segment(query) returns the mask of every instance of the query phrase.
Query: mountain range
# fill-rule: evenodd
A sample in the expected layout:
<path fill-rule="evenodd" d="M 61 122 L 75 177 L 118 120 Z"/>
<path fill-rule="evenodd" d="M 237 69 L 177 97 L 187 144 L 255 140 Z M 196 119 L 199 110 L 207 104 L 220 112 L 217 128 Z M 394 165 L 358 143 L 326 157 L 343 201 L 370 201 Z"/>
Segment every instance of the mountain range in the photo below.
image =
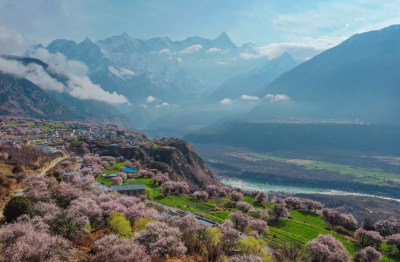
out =
<path fill-rule="evenodd" d="M 255 83 L 257 87 L 261 87 L 270 82 L 282 73 L 287 71 L 298 64 L 287 54 L 278 59 L 270 60 L 263 56 L 247 59 L 244 54 L 256 54 L 256 47 L 249 43 L 239 47 L 232 42 L 227 34 L 223 33 L 214 39 L 207 39 L 196 36 L 180 41 L 173 41 L 166 37 L 160 37 L 143 40 L 131 37 L 127 33 L 94 42 L 88 38 L 79 43 L 63 39 L 54 40 L 45 48 L 52 53 L 60 53 L 69 59 L 82 61 L 88 66 L 90 79 L 107 91 L 120 93 L 130 100 L 130 106 L 118 106 L 119 110 L 127 114 L 137 127 L 169 128 L 173 126 L 185 129 L 180 121 L 162 124 L 160 120 L 171 115 L 189 115 L 200 115 L 204 120 L 218 112 L 222 112 L 221 108 L 216 108 L 204 113 L 203 108 L 216 107 L 211 104 L 231 94 L 231 89 L 229 81 L 234 81 L 238 75 L 246 79 L 253 79 L 251 86 Z M 205 120 L 204 124 L 208 124 L 217 119 Z M 257 88 L 252 86 L 252 93 L 257 92 Z M 221 116 L 233 113 L 224 111 Z M 209 101 L 208 96 L 216 96 Z"/>
<path fill-rule="evenodd" d="M 58 118 L 52 115 L 62 111 L 63 119 L 77 118 L 95 121 L 124 123 L 133 122 L 136 127 L 152 131 L 169 130 L 180 136 L 188 132 L 205 127 L 222 119 L 232 119 L 243 118 L 247 121 L 351 121 L 390 124 L 399 124 L 399 112 L 400 52 L 400 26 L 396 25 L 379 30 L 355 35 L 342 43 L 300 64 L 287 54 L 271 60 L 264 56 L 260 56 L 254 44 L 235 45 L 225 32 L 214 39 L 207 39 L 196 36 L 180 41 L 174 41 L 166 37 L 158 37 L 145 40 L 134 38 L 125 33 L 94 42 L 88 38 L 79 43 L 63 39 L 54 40 L 48 46 L 37 45 L 34 50 L 44 49 L 53 54 L 61 54 L 70 61 L 77 60 L 87 65 L 89 79 L 109 93 L 115 92 L 124 96 L 130 103 L 116 105 L 92 100 L 81 100 L 60 92 L 37 90 L 35 98 L 50 99 L 48 103 L 56 109 L 46 115 L 42 109 L 43 117 Z M 35 85 L 3 73 L 1 77 L 8 88 L 1 91 L 14 99 L 2 102 L 2 110 L 9 114 L 13 111 L 27 116 L 27 108 L 33 108 L 35 103 L 16 99 L 17 89 L 24 93 L 29 101 L 31 94 L 27 90 Z M 41 64 L 46 70 L 46 63 L 34 59 L 34 51 L 25 53 L 29 58 L 14 58 L 20 62 Z M 18 110 L 9 108 L 12 103 L 19 104 Z M 42 110 L 37 107 L 31 114 L 37 114 Z M 37 100 L 38 105 L 45 102 Z M 11 91 L 10 86 L 17 88 Z"/>
<path fill-rule="evenodd" d="M 290 97 L 290 101 L 280 105 L 272 102 L 267 102 L 251 111 L 249 115 L 255 119 L 268 119 L 273 114 L 284 119 L 296 118 L 344 120 L 388 124 L 400 124 L 400 45 L 400 25 L 394 25 L 383 29 L 355 35 L 342 43 L 312 58 L 279 77 L 274 81 L 260 90 L 258 95 L 273 94 L 285 94 Z"/>

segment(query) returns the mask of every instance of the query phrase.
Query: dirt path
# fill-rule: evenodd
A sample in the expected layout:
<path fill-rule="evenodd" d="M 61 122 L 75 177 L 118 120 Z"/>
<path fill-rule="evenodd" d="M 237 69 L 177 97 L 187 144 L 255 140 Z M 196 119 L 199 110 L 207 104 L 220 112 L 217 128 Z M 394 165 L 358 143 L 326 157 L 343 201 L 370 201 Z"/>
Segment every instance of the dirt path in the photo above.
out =
<path fill-rule="evenodd" d="M 66 159 L 70 156 L 68 154 L 63 156 L 62 156 L 51 161 L 49 165 L 44 169 L 42 171 L 39 175 L 40 176 L 44 176 L 50 169 L 54 168 L 57 164 Z M 24 188 L 18 189 L 20 190 L 15 191 L 8 196 L 10 196 L 14 195 L 15 196 L 19 196 L 23 195 L 24 191 Z M 0 220 L 4 219 L 3 218 L 3 210 L 1 210 L 0 213 Z"/>
<path fill-rule="evenodd" d="M 39 176 L 43 176 L 51 169 L 57 165 L 57 164 L 66 159 L 70 156 L 68 155 L 64 155 L 66 156 L 63 156 L 53 160 L 49 165 L 49 166 L 44 169 L 39 175 Z"/>

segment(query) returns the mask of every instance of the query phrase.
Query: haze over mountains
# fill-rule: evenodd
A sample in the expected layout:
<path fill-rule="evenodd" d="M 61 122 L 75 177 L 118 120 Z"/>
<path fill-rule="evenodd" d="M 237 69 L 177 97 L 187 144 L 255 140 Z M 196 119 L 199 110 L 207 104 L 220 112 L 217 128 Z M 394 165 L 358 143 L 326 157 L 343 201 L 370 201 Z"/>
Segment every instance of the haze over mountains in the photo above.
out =
<path fill-rule="evenodd" d="M 56 59 L 46 59 L 52 56 L 64 59 L 64 64 L 79 62 L 83 69 L 82 79 L 89 83 L 90 88 L 86 97 L 78 97 L 70 83 L 80 71 L 79 65 L 74 75 L 68 75 L 66 80 L 58 75 L 58 79 L 65 85 L 64 92 L 36 83 L 52 98 L 64 105 L 66 110 L 76 116 L 87 113 L 79 118 L 114 122 L 149 130 L 156 134 L 181 136 L 205 127 L 222 119 L 237 118 L 248 121 L 354 121 L 385 124 L 399 124 L 399 113 L 400 47 L 400 26 L 395 25 L 384 29 L 356 35 L 336 46 L 300 64 L 287 54 L 271 60 L 257 52 L 257 47 L 249 43 L 238 47 L 232 42 L 227 34 L 223 33 L 213 40 L 194 36 L 181 41 L 172 41 L 167 36 L 143 40 L 134 38 L 125 33 L 99 41 L 93 41 L 88 38 L 79 43 L 63 39 L 54 40 L 46 47 L 39 45 L 26 52 L 26 56 L 45 59 L 49 63 Z M 95 101 L 100 95 L 98 91 L 106 94 L 102 101 Z"/>
<path fill-rule="evenodd" d="M 269 111 L 273 110 L 277 117 L 300 117 L 313 119 L 356 120 L 365 121 L 375 123 L 400 124 L 399 106 L 400 90 L 400 25 L 394 25 L 383 29 L 355 35 L 339 45 L 324 52 L 305 62 L 277 79 L 270 84 L 264 87 L 258 95 L 263 95 L 267 93 L 283 93 L 289 95 L 291 102 L 284 107 L 277 109 L 265 104 L 254 109 L 249 115 L 259 119 L 265 119 L 269 115 Z"/>
<path fill-rule="evenodd" d="M 161 128 L 170 128 L 177 125 L 184 129 L 191 125 L 200 126 L 209 124 L 221 117 L 232 113 L 230 108 L 225 108 L 218 103 L 228 95 L 232 95 L 230 86 L 225 88 L 224 83 L 237 76 L 248 78 L 255 78 L 251 81 L 261 87 L 268 83 L 284 72 L 294 67 L 297 64 L 288 54 L 270 61 L 267 57 L 258 56 L 254 45 L 248 44 L 238 47 L 231 41 L 227 34 L 223 33 L 215 39 L 207 39 L 195 36 L 182 41 L 173 41 L 168 38 L 154 38 L 147 40 L 136 39 L 123 32 L 123 34 L 94 42 L 88 38 L 80 43 L 63 39 L 55 40 L 45 48 L 52 53 L 61 53 L 67 58 L 84 62 L 89 68 L 89 75 L 91 80 L 109 92 L 116 92 L 128 98 L 130 102 L 130 106 L 118 106 L 119 109 L 130 117 L 137 127 L 144 128 L 148 126 L 155 130 Z M 198 115 L 196 122 L 181 124 L 180 118 L 192 118 Z M 248 91 L 236 88 L 237 99 Z M 171 115 L 178 116 L 176 120 L 171 118 L 168 123 L 162 120 Z M 255 93 L 257 89 L 252 84 L 247 86 L 254 91 L 250 93 Z M 250 109 L 253 105 L 245 105 L 245 110 Z M 210 103 L 209 96 L 214 96 Z"/>

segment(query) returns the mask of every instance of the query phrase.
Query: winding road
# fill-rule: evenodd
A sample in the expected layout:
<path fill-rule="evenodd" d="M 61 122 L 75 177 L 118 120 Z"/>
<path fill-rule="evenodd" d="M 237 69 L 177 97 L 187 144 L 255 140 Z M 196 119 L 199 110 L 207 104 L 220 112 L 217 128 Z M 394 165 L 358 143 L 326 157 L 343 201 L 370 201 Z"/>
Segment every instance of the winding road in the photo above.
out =
<path fill-rule="evenodd" d="M 49 165 L 39 173 L 39 176 L 44 176 L 49 170 L 53 168 L 59 163 L 64 160 L 68 158 L 70 156 L 67 154 L 65 155 L 64 155 L 51 161 Z M 19 196 L 23 195 L 24 191 L 24 188 L 22 188 L 14 192 L 14 196 Z M 4 215 L 3 214 L 3 210 L 1 210 L 0 213 L 0 220 L 3 219 Z M 11 192 L 10 197 L 12 194 Z"/>

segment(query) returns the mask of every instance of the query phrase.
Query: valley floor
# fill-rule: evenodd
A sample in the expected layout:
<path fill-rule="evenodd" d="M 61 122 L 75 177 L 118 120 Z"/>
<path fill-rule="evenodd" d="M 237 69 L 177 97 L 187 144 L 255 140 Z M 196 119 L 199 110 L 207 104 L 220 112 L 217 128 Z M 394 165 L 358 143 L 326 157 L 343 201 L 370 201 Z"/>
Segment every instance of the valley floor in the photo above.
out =
<path fill-rule="evenodd" d="M 320 201 L 336 208 L 351 209 L 355 216 L 361 220 L 368 217 L 375 220 L 399 217 L 400 213 L 400 186 L 396 183 L 400 178 L 400 172 L 396 157 L 387 156 L 383 157 L 373 156 L 359 153 L 341 152 L 271 152 L 263 153 L 250 151 L 244 148 L 229 147 L 215 144 L 211 145 L 195 144 L 195 148 L 206 161 L 215 175 L 221 179 L 224 183 L 247 190 L 259 190 L 289 194 L 301 194 L 312 195 Z M 380 203 L 368 208 L 368 199 L 373 203 Z M 334 201 L 338 198 L 342 201 Z"/>

